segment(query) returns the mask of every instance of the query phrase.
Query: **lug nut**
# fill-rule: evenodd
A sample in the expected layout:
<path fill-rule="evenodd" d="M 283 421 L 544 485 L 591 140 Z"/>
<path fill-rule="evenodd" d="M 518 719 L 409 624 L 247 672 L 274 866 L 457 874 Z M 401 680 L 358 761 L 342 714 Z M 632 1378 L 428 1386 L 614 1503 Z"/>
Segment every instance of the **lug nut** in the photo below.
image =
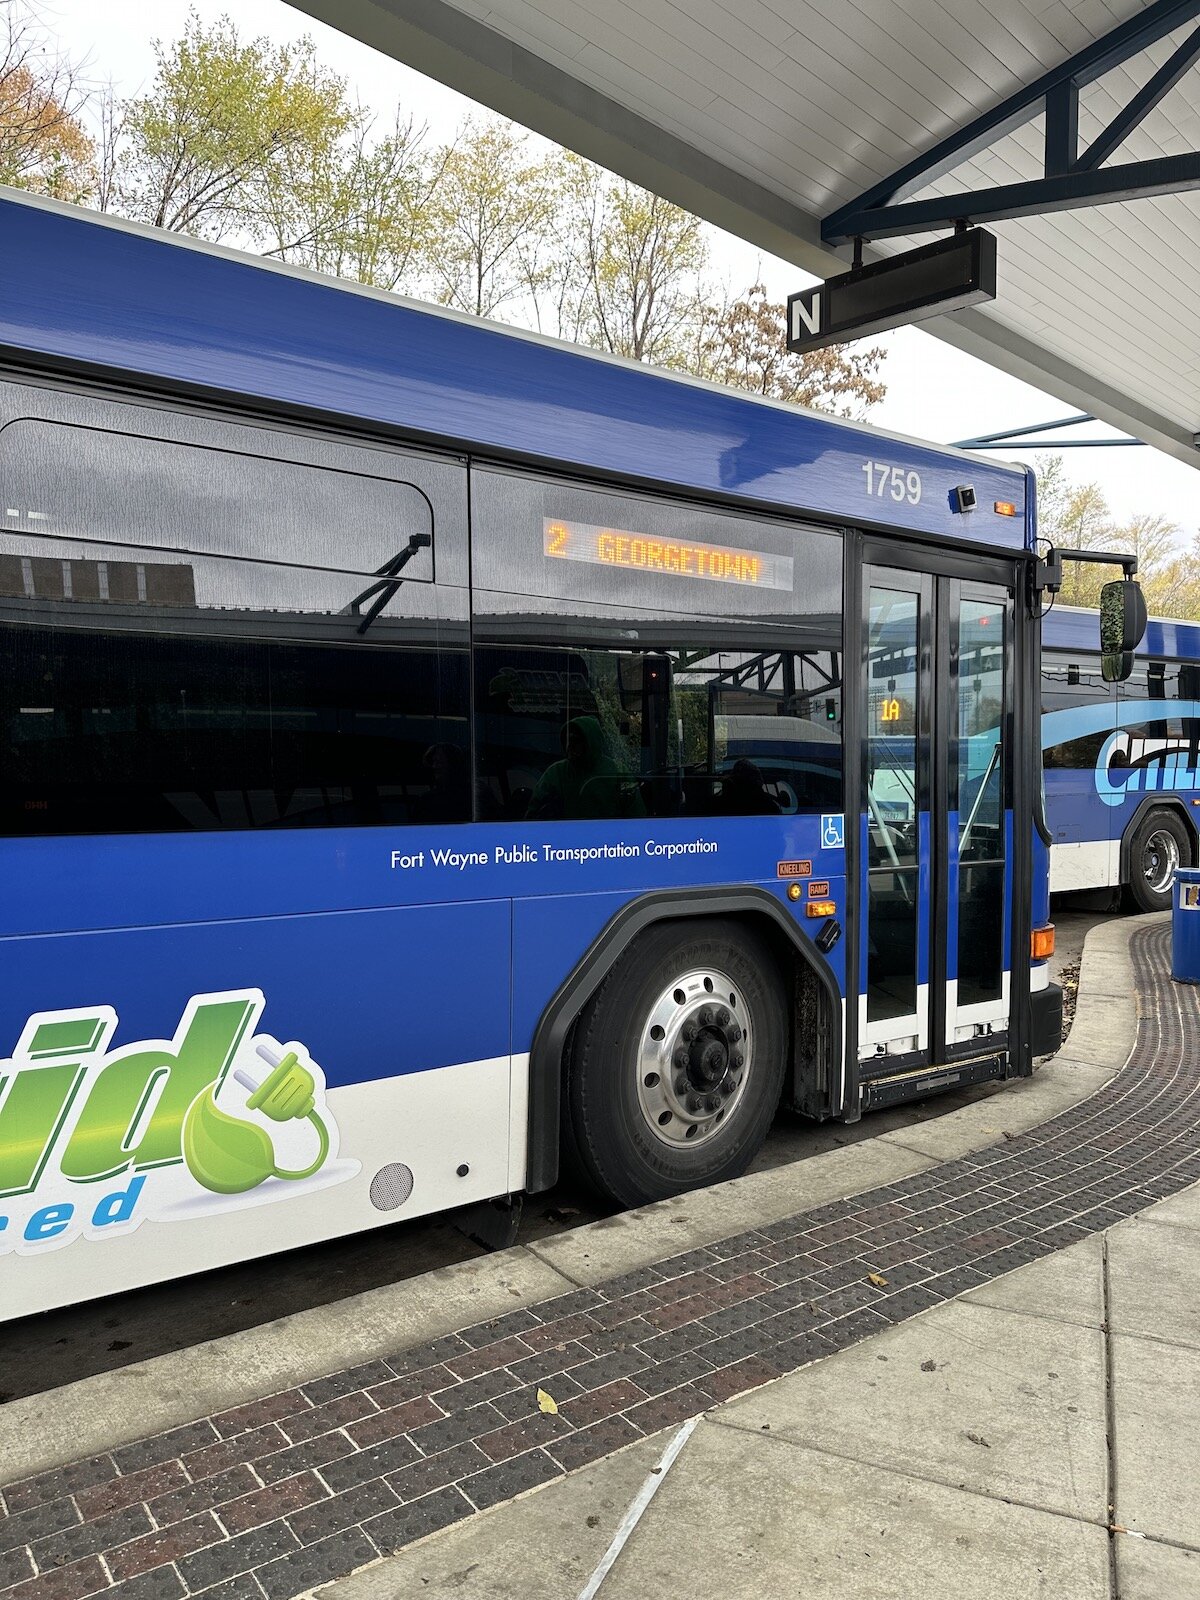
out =
<path fill-rule="evenodd" d="M 687 1102 L 687 1110 L 693 1114 L 698 1113 L 704 1109 L 703 1103 L 699 1097 L 695 1095 L 689 1095 Z"/>
<path fill-rule="evenodd" d="M 727 1029 L 727 1036 L 730 1043 L 737 1043 L 742 1037 L 742 1029 L 735 1023 Z"/>
<path fill-rule="evenodd" d="M 709 1026 L 713 1023 L 714 1017 L 714 1012 L 712 1007 L 706 1006 L 698 1013 L 698 1019 L 701 1025 L 705 1026 Z"/>
<path fill-rule="evenodd" d="M 718 1008 L 716 1015 L 716 1019 L 717 1025 L 723 1028 L 727 1027 L 731 1019 L 730 1014 L 725 1008 Z"/>
<path fill-rule="evenodd" d="M 714 1095 L 710 1095 L 707 1099 L 706 1105 L 708 1112 L 714 1112 L 718 1110 L 720 1106 L 720 1100 L 718 1096 Z"/>
<path fill-rule="evenodd" d="M 743 1055 L 739 1052 L 735 1052 L 731 1055 L 730 1062 L 731 1067 L 735 1069 L 740 1069 L 744 1063 Z"/>
<path fill-rule="evenodd" d="M 681 1076 L 674 1081 L 674 1090 L 677 1096 L 682 1098 L 685 1094 L 688 1087 L 686 1078 Z"/>
<path fill-rule="evenodd" d="M 685 1022 L 681 1030 L 681 1038 L 685 1041 L 691 1043 L 695 1038 L 698 1030 L 695 1022 L 691 1020 Z"/>
<path fill-rule="evenodd" d="M 685 1069 L 689 1061 L 689 1053 L 686 1048 L 682 1046 L 678 1046 L 675 1050 L 673 1056 L 673 1061 L 675 1066 L 681 1069 Z"/>

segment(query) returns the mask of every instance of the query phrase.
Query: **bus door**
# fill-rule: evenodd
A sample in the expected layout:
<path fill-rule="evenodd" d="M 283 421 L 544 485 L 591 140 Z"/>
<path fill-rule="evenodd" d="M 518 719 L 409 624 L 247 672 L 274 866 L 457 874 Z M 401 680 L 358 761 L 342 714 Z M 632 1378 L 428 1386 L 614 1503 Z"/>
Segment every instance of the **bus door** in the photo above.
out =
<path fill-rule="evenodd" d="M 1007 586 L 870 563 L 863 568 L 863 721 L 860 828 L 862 881 L 860 941 L 859 1056 L 863 1078 L 934 1066 L 1003 1047 L 1008 1029 L 1012 940 L 1011 653 L 1014 595 Z"/>

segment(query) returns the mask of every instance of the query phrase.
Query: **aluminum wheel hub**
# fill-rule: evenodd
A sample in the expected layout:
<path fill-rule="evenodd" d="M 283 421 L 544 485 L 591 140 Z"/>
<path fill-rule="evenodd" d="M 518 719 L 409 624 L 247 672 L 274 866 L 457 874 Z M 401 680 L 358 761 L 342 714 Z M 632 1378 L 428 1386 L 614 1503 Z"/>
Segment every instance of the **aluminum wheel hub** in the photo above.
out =
<path fill-rule="evenodd" d="M 1173 833 L 1163 828 L 1151 834 L 1145 845 L 1143 853 L 1143 870 L 1145 879 L 1152 892 L 1161 894 L 1171 887 L 1180 861 L 1180 853 L 1178 843 Z"/>
<path fill-rule="evenodd" d="M 640 1038 L 637 1061 L 639 1105 L 646 1123 L 657 1139 L 670 1146 L 701 1144 L 712 1138 L 740 1103 L 753 1065 L 753 1033 L 742 991 L 732 979 L 713 967 L 685 972 L 663 991 L 652 1006 Z"/>

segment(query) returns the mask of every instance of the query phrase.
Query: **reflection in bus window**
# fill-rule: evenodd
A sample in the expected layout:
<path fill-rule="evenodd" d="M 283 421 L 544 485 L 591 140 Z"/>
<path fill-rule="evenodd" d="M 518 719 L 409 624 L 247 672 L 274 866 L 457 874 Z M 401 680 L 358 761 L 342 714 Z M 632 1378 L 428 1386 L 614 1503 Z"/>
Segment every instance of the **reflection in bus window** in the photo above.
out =
<path fill-rule="evenodd" d="M 652 650 L 562 650 L 483 648 L 476 650 L 476 728 L 481 816 L 514 820 L 654 816 L 773 815 L 841 810 L 840 655 L 687 648 Z"/>
<path fill-rule="evenodd" d="M 526 815 L 532 820 L 566 820 L 645 815 L 645 808 L 638 786 L 606 751 L 604 732 L 596 716 L 584 715 L 570 719 L 562 730 L 563 757 L 549 766 L 537 782 Z"/>
<path fill-rule="evenodd" d="M 911 1015 L 917 1007 L 916 949 L 919 894 L 919 728 L 918 595 L 874 586 L 869 591 L 870 607 L 865 684 L 867 729 L 864 792 L 868 846 L 868 1022 Z"/>
<path fill-rule="evenodd" d="M 1002 603 L 963 598 L 958 606 L 958 764 L 952 801 L 958 820 L 958 905 L 957 1000 L 962 1006 L 1000 999 L 1003 980 L 1003 921 L 994 912 L 1005 900 L 1005 815 L 1007 774 L 1005 768 L 1003 728 L 1006 704 L 1006 609 Z"/>

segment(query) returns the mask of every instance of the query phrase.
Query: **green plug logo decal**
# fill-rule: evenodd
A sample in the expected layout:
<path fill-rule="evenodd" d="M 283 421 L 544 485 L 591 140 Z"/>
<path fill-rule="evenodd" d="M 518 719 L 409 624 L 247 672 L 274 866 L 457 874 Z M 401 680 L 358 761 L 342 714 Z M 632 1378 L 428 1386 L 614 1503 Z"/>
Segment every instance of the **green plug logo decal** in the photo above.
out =
<path fill-rule="evenodd" d="M 299 1171 L 276 1166 L 274 1146 L 268 1134 L 258 1125 L 221 1110 L 212 1089 L 199 1094 L 187 1112 L 183 1128 L 183 1159 L 196 1180 L 213 1193 L 232 1194 L 246 1191 L 272 1178 L 298 1180 L 312 1176 L 325 1161 L 330 1144 L 328 1128 L 315 1109 L 314 1076 L 300 1064 L 294 1050 L 282 1055 L 265 1043 L 256 1045 L 258 1055 L 274 1068 L 260 1085 L 244 1070 L 235 1071 L 234 1079 L 251 1093 L 245 1105 L 279 1123 L 303 1119 L 316 1129 L 319 1145 L 313 1162 Z"/>
<path fill-rule="evenodd" d="M 255 1031 L 267 1003 L 261 991 L 254 989 L 193 996 L 171 1040 L 142 1041 L 111 1050 L 119 1019 L 110 1006 L 30 1016 L 10 1060 L 0 1062 L 0 1252 L 34 1253 L 63 1245 L 78 1237 L 112 1237 L 135 1230 L 143 1220 L 175 1221 L 304 1193 L 350 1178 L 359 1170 L 357 1162 L 337 1159 L 338 1135 L 326 1098 L 324 1074 L 299 1041 L 284 1043 Z"/>

